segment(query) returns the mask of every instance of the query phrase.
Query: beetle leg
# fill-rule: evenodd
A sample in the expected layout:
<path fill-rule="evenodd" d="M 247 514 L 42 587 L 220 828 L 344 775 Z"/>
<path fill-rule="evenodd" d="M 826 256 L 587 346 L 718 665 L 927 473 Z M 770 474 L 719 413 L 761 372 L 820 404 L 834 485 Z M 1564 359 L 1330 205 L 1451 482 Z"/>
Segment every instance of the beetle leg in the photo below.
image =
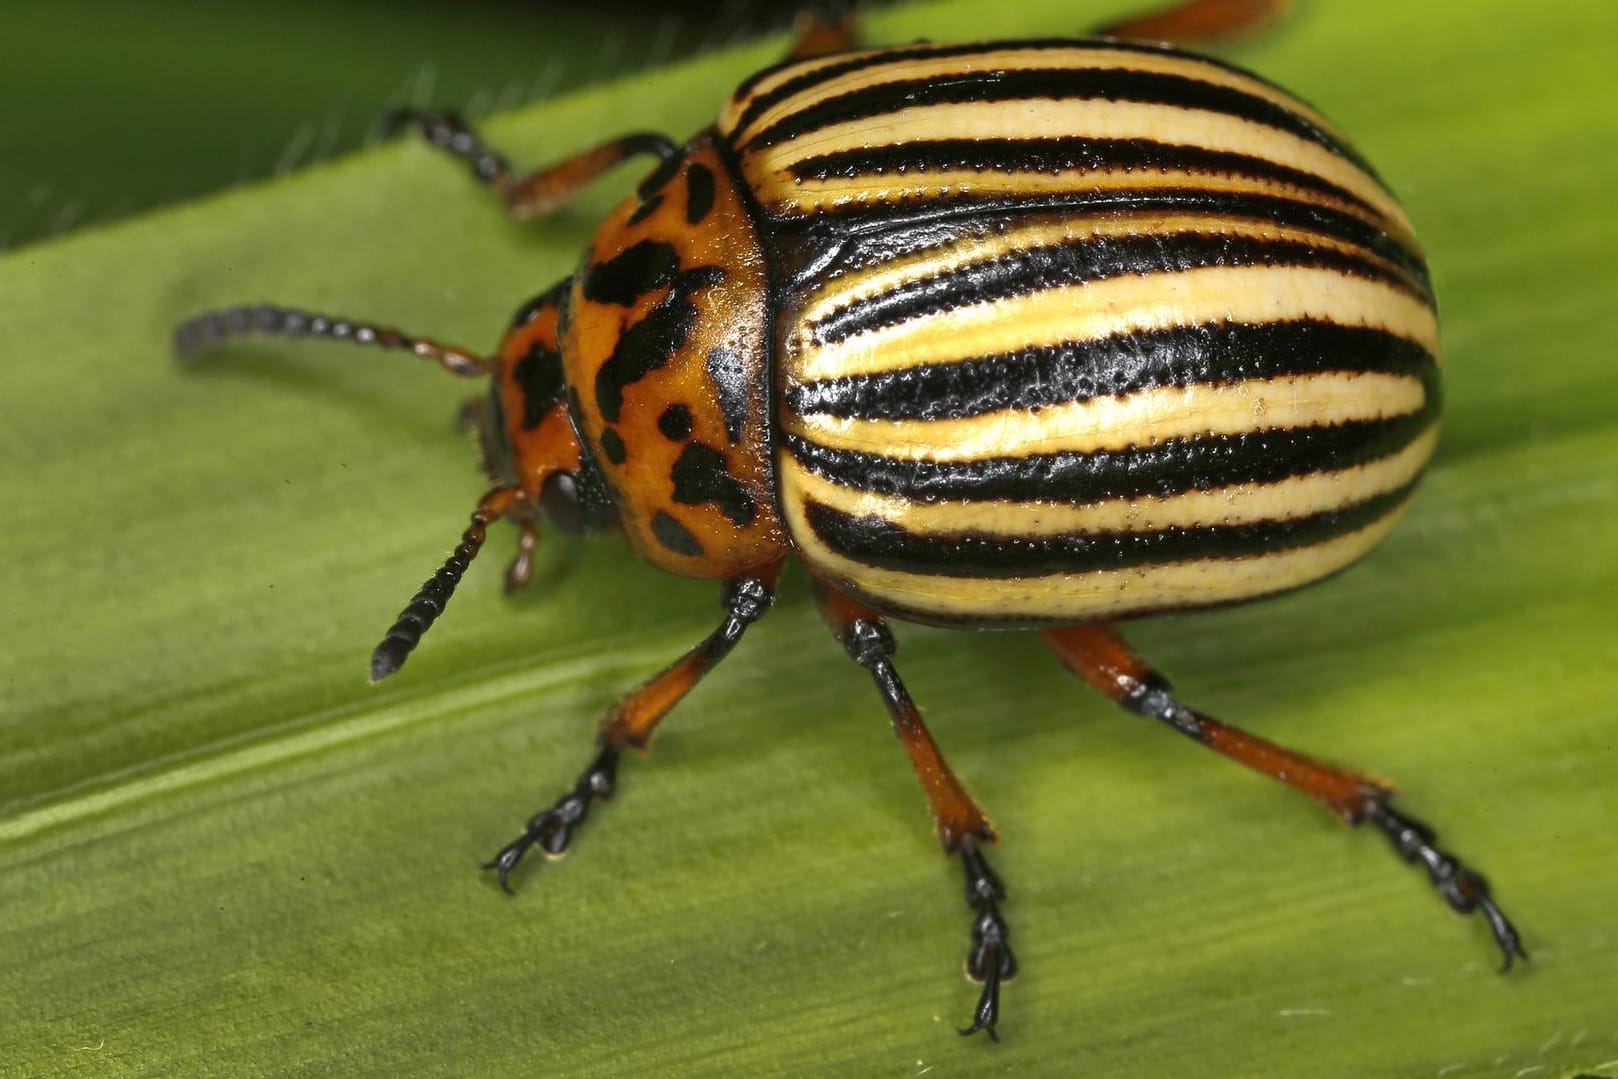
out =
<path fill-rule="evenodd" d="M 998 841 L 993 827 L 947 765 L 891 661 L 897 647 L 890 630 L 877 613 L 817 581 L 815 598 L 825 620 L 851 657 L 871 674 L 886 705 L 895 733 L 910 758 L 928 801 L 945 854 L 959 854 L 964 868 L 966 902 L 976 912 L 966 964 L 968 976 L 984 985 L 970 1025 L 959 1032 L 965 1036 L 983 1030 L 996 1041 L 1000 984 L 1015 974 L 1018 966 L 1008 943 L 1009 929 L 996 904 L 1005 898 L 1005 889 L 983 855 L 980 845 Z"/>
<path fill-rule="evenodd" d="M 630 157 L 646 153 L 666 163 L 679 149 L 663 134 L 642 131 L 614 139 L 522 176 L 512 175 L 511 162 L 487 147 L 455 112 L 428 112 L 419 108 L 392 108 L 382 115 L 382 134 L 391 134 L 407 126 L 421 132 L 423 138 L 472 166 L 472 175 L 496 194 L 512 218 L 540 217 L 557 209 L 588 183 Z"/>
<path fill-rule="evenodd" d="M 386 135 L 411 126 L 430 142 L 470 165 L 473 176 L 495 193 L 512 217 L 526 219 L 550 213 L 568 201 L 589 182 L 630 157 L 646 154 L 665 162 L 678 152 L 674 143 L 662 134 L 643 132 L 615 138 L 566 159 L 524 175 L 515 175 L 508 159 L 487 147 L 457 114 L 400 107 L 385 113 L 378 127 Z"/>
<path fill-rule="evenodd" d="M 1116 21 L 1091 31 L 1094 35 L 1146 41 L 1185 44 L 1208 44 L 1257 31 L 1284 15 L 1289 5 L 1285 0 L 1188 0 L 1168 8 L 1142 16 Z"/>
<path fill-rule="evenodd" d="M 1436 844 L 1436 834 L 1429 826 L 1392 808 L 1393 787 L 1382 781 L 1322 762 L 1241 731 L 1184 705 L 1171 694 L 1168 681 L 1132 650 L 1109 626 L 1092 625 L 1043 631 L 1043 636 L 1066 666 L 1130 712 L 1162 721 L 1177 731 L 1243 765 L 1275 778 L 1318 800 L 1352 826 L 1369 821 L 1382 831 L 1403 861 L 1422 864 L 1440 895 L 1457 913 L 1481 912 L 1503 955 L 1503 970 L 1509 969 L 1515 957 L 1528 958 L 1517 931 L 1492 899 L 1486 880 Z"/>
<path fill-rule="evenodd" d="M 820 0 L 820 2 L 808 5 L 797 14 L 794 27 L 796 39 L 786 58 L 794 60 L 808 59 L 850 50 L 857 46 L 856 23 L 850 0 Z"/>
<path fill-rule="evenodd" d="M 746 629 L 769 610 L 780 565 L 773 565 L 754 575 L 728 582 L 724 593 L 725 619 L 719 627 L 680 659 L 623 697 L 602 719 L 597 736 L 598 753 L 567 794 L 528 821 L 522 834 L 499 851 L 483 868 L 496 870 L 499 885 L 510 892 L 508 877 L 525 854 L 536 845 L 548 856 L 559 857 L 569 849 L 575 828 L 584 821 L 595 799 L 609 800 L 614 791 L 616 765 L 624 748 L 645 749 L 659 721 L 710 671 L 731 651 Z"/>

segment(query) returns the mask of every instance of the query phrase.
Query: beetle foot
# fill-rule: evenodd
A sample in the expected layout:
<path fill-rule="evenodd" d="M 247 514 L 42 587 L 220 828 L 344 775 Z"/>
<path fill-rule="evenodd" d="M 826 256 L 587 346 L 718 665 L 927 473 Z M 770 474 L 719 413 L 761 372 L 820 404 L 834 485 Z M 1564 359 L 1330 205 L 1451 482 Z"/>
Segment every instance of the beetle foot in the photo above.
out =
<path fill-rule="evenodd" d="M 1371 799 L 1364 817 L 1379 827 L 1404 861 L 1425 866 L 1434 886 L 1452 909 L 1461 914 L 1481 913 L 1503 955 L 1502 973 L 1510 970 L 1516 958 L 1529 959 L 1517 930 L 1491 897 L 1486 879 L 1460 862 L 1456 857 L 1437 846 L 1435 831 L 1423 822 L 1393 809 L 1384 798 Z"/>
<path fill-rule="evenodd" d="M 970 1025 L 957 1031 L 964 1037 L 983 1030 L 993 1042 L 999 1040 L 995 1029 L 999 1016 L 999 992 L 1002 981 L 1011 979 L 1017 971 L 1017 963 L 1008 943 L 1009 928 L 997 909 L 996 902 L 1005 898 L 1004 886 L 975 846 L 968 845 L 961 853 L 965 876 L 967 903 L 978 912 L 972 927 L 972 943 L 967 956 L 966 967 L 968 977 L 984 984 Z"/>
<path fill-rule="evenodd" d="M 594 799 L 609 800 L 614 792 L 616 767 L 619 751 L 613 748 L 603 748 L 587 769 L 582 773 L 572 789 L 548 809 L 531 818 L 520 836 L 500 849 L 482 868 L 496 870 L 499 886 L 510 894 L 509 876 L 529 849 L 537 847 L 549 857 L 559 857 L 569 850 L 575 828 L 585 820 Z"/>

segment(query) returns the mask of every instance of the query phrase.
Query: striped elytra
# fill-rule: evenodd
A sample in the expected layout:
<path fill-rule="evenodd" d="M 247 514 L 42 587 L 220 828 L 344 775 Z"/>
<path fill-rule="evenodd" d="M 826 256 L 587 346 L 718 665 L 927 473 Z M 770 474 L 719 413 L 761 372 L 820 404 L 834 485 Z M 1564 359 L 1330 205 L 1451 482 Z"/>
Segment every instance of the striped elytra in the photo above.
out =
<path fill-rule="evenodd" d="M 892 48 L 815 58 L 771 69 L 741 87 L 717 127 L 756 206 L 776 292 L 773 356 L 775 488 L 793 549 L 814 572 L 875 607 L 922 621 L 1012 626 L 1071 623 L 1231 602 L 1309 583 L 1362 555 L 1390 529 L 1435 445 L 1439 394 L 1437 319 L 1425 265 L 1402 209 L 1370 167 L 1312 108 L 1255 75 L 1171 48 L 1096 39 Z"/>

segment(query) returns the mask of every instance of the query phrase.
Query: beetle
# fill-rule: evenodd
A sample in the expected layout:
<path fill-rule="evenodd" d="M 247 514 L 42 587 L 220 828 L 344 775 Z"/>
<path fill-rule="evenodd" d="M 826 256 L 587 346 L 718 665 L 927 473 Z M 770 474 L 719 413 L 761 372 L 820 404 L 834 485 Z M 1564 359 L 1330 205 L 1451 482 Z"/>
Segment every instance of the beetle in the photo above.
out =
<path fill-rule="evenodd" d="M 177 327 L 175 347 L 184 356 L 242 334 L 326 337 L 414 352 L 456 375 L 489 378 L 489 393 L 468 405 L 491 482 L 453 553 L 405 607 L 371 657 L 373 681 L 397 671 L 439 615 L 497 519 L 513 521 L 520 534 L 506 589 L 529 584 L 541 520 L 564 532 L 621 531 L 639 556 L 669 573 L 722 581 L 722 624 L 689 652 L 621 699 L 600 722 L 595 755 L 573 786 L 488 862 L 503 888 L 529 850 L 563 854 L 597 801 L 613 796 L 622 751 L 645 748 L 660 721 L 770 608 L 781 567 L 794 557 L 806 568 L 820 613 L 849 656 L 869 673 L 924 790 L 945 855 L 960 859 L 972 918 L 965 970 L 982 987 L 965 1033 L 997 1034 L 1001 984 L 1016 973 L 1002 883 L 984 854 L 997 832 L 944 760 L 897 672 L 890 618 L 957 627 L 1037 629 L 1062 663 L 1118 704 L 1318 800 L 1350 825 L 1373 824 L 1458 913 L 1480 912 L 1509 967 L 1527 951 L 1481 875 L 1437 845 L 1434 829 L 1394 807 L 1390 785 L 1252 736 L 1191 707 L 1111 627 L 1124 618 L 1245 601 L 1317 581 L 1364 555 L 1393 526 L 1434 449 L 1441 391 L 1436 306 L 1423 255 L 1403 209 L 1366 160 L 1315 110 L 1257 75 L 1171 45 L 1263 23 L 1278 5 L 1257 0 L 1190 0 L 1155 16 L 1108 25 L 1090 38 L 856 49 L 847 13 L 810 14 L 787 61 L 744 80 L 711 126 L 684 143 L 637 132 L 522 176 L 453 114 L 402 109 L 387 119 L 455 155 L 518 217 L 541 216 L 629 157 L 651 156 L 655 167 L 597 229 L 575 273 L 521 306 L 494 357 L 383 327 L 266 304 L 211 311 Z"/>

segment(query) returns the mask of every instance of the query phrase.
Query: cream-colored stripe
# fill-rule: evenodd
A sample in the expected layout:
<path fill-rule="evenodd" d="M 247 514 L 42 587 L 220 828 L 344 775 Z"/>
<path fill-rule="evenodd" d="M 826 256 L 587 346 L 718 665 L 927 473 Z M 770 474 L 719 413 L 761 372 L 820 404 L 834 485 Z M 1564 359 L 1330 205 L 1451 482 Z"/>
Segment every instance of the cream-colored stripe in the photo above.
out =
<path fill-rule="evenodd" d="M 801 331 L 787 340 L 780 370 L 787 384 L 892 370 L 1101 338 L 1110 335 L 1219 322 L 1262 323 L 1314 318 L 1337 323 L 1382 329 L 1410 340 L 1438 356 L 1436 317 L 1430 307 L 1390 285 L 1311 267 L 1211 267 L 1168 273 L 1115 278 L 1087 284 L 1067 285 L 994 301 L 966 305 L 816 346 Z"/>
<path fill-rule="evenodd" d="M 1119 532 L 1147 532 L 1173 528 L 1237 525 L 1302 517 L 1337 510 L 1400 488 L 1415 478 L 1430 457 L 1437 440 L 1436 423 L 1406 447 L 1390 456 L 1346 469 L 1295 476 L 1271 483 L 1247 483 L 1162 497 L 1116 498 L 1077 504 L 1055 501 L 1015 500 L 923 502 L 846 487 L 814 473 L 789 454 L 781 454 L 778 467 L 794 499 L 806 498 L 854 517 L 875 516 L 918 535 L 971 533 L 1009 539 Z"/>
<path fill-rule="evenodd" d="M 1364 199 L 1407 233 L 1410 226 L 1402 208 L 1376 181 L 1352 163 L 1310 140 L 1254 122 L 1212 111 L 1125 102 L 1031 99 L 1006 102 L 983 102 L 902 108 L 882 116 L 832 124 L 784 143 L 744 154 L 743 168 L 752 186 L 766 204 L 791 196 L 780 188 L 799 186 L 790 180 L 790 166 L 804 159 L 825 154 L 922 140 L 990 138 L 1033 139 L 1050 137 L 1135 138 L 1244 154 L 1315 174 Z M 882 186 L 874 177 L 864 180 L 874 191 Z"/>
<path fill-rule="evenodd" d="M 1236 90 L 1271 103 L 1297 115 L 1340 143 L 1347 142 L 1332 124 L 1305 103 L 1257 79 L 1193 58 L 1114 49 L 987 49 L 981 53 L 924 59 L 853 71 L 829 79 L 773 105 L 738 132 L 733 127 L 746 103 L 726 112 L 719 128 L 739 144 L 776 122 L 835 97 L 878 86 L 919 80 L 942 79 L 980 71 L 1123 70 L 1179 76 L 1215 86 Z M 808 67 L 779 74 L 750 91 L 750 99 L 806 72 Z"/>
<path fill-rule="evenodd" d="M 1172 439 L 1224 435 L 1382 419 L 1414 414 L 1426 404 L 1425 388 L 1416 377 L 1370 372 L 1329 372 L 1220 384 L 1157 387 L 1128 394 L 1104 396 L 1031 410 L 1004 409 L 962 419 L 866 420 L 812 413 L 788 416 L 784 429 L 830 449 L 880 455 L 895 460 L 947 463 L 1031 454 L 1120 450 L 1155 445 Z"/>
<path fill-rule="evenodd" d="M 1388 234 L 1411 250 L 1420 253 L 1418 241 L 1403 225 L 1353 201 L 1283 181 L 1258 177 L 1174 171 L 1133 171 L 1121 168 L 1100 170 L 1076 169 L 1053 173 L 987 169 L 981 170 L 908 171 L 903 175 L 840 177 L 799 183 L 772 178 L 763 182 L 761 204 L 776 217 L 799 217 L 827 211 L 901 203 L 912 206 L 925 200 L 961 195 L 983 198 L 1019 197 L 1038 198 L 1064 193 L 1089 195 L 1115 191 L 1191 190 L 1198 193 L 1283 198 L 1347 215 Z M 1115 206 L 1092 211 L 1079 208 L 1069 213 L 1117 213 Z"/>
<path fill-rule="evenodd" d="M 782 502 L 797 553 L 812 573 L 879 606 L 887 603 L 915 614 L 950 621 L 1001 623 L 1035 621 L 1076 623 L 1159 609 L 1179 609 L 1238 601 L 1289 589 L 1324 577 L 1361 556 L 1383 538 L 1404 510 L 1402 506 L 1365 528 L 1310 546 L 1230 559 L 1210 558 L 1148 565 L 1119 570 L 993 579 L 907 573 L 867 566 L 830 551 L 806 524 L 802 501 L 784 484 Z"/>
<path fill-rule="evenodd" d="M 801 317 L 809 325 L 846 308 L 915 282 L 963 270 L 1032 248 L 1081 243 L 1106 238 L 1161 237 L 1168 247 L 1182 235 L 1213 236 L 1264 242 L 1291 241 L 1361 259 L 1392 275 L 1408 279 L 1402 268 L 1363 247 L 1307 229 L 1284 227 L 1263 220 L 1234 218 L 1214 213 L 1166 213 L 1118 215 L 1110 209 L 1105 216 L 1043 215 L 1026 224 L 981 236 L 951 239 L 945 243 L 849 273 L 827 276 L 805 300 Z"/>

